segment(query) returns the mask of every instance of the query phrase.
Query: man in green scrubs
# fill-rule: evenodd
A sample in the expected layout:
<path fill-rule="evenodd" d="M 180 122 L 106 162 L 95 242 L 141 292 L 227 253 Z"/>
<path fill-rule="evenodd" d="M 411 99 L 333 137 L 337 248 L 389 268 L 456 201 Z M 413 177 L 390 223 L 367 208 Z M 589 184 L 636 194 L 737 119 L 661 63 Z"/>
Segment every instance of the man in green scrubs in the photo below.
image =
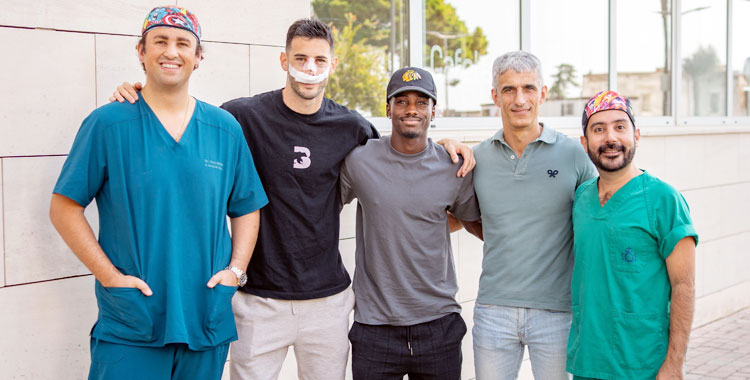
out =
<path fill-rule="evenodd" d="M 587 102 L 583 115 L 583 136 L 580 141 L 601 175 L 581 185 L 576 191 L 573 212 L 575 262 L 571 286 L 573 318 L 567 349 L 567 370 L 578 379 L 682 379 L 685 357 L 694 308 L 694 257 L 698 237 L 691 220 L 688 206 L 681 194 L 672 187 L 633 165 L 632 161 L 641 133 L 635 127 L 633 113 L 628 100 L 614 91 L 599 92 Z"/>
<path fill-rule="evenodd" d="M 146 18 L 137 51 L 147 77 L 141 98 L 134 104 L 111 103 L 94 110 L 80 128 L 53 192 L 50 209 L 51 222 L 71 249 L 95 276 L 95 292 L 99 311 L 97 321 L 91 331 L 91 362 L 89 380 L 151 379 L 156 380 L 217 380 L 221 378 L 230 342 L 238 339 L 230 301 L 237 288 L 246 282 L 245 270 L 255 245 L 259 227 L 259 209 L 268 202 L 240 126 L 228 112 L 189 96 L 189 78 L 201 60 L 200 27 L 196 17 L 186 9 L 175 6 L 155 7 Z M 95 198 L 99 215 L 98 240 L 84 216 L 84 210 Z M 231 238 L 228 230 L 227 217 L 231 218 Z"/>

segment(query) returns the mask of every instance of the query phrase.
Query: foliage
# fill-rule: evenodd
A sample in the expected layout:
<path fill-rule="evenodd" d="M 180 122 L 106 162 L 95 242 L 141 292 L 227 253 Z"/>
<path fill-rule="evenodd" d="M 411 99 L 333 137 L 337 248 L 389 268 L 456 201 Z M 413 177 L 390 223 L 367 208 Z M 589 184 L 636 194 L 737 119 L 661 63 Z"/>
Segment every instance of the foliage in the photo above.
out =
<path fill-rule="evenodd" d="M 312 0 L 313 13 L 320 19 L 338 28 L 344 27 L 347 23 L 346 14 L 351 13 L 365 24 L 362 28 L 358 30 L 355 39 L 367 39 L 371 46 L 390 48 L 389 43 L 389 36 L 393 22 L 400 26 L 403 12 L 399 11 L 395 12 L 396 20 L 390 20 L 391 0 Z M 464 56 L 473 59 L 473 51 L 477 51 L 480 56 L 485 55 L 488 42 L 481 28 L 477 27 L 473 31 L 469 31 L 464 21 L 459 19 L 455 8 L 444 0 L 426 0 L 425 11 L 426 24 L 429 29 L 426 38 L 428 46 L 437 45 L 444 48 L 444 39 L 430 32 L 436 32 L 450 36 L 458 36 L 446 40 L 448 51 L 453 52 L 458 48 L 462 49 Z M 406 5 L 404 1 L 395 0 L 397 10 L 402 10 Z M 398 35 L 396 40 L 401 40 L 402 36 Z M 436 67 L 442 67 L 442 62 L 439 63 Z"/>
<path fill-rule="evenodd" d="M 464 21 L 458 18 L 455 8 L 443 0 L 426 0 L 426 7 L 425 11 L 426 23 L 428 30 L 426 37 L 426 49 L 425 56 L 429 56 L 430 47 L 436 45 L 444 48 L 447 44 L 447 52 L 454 52 L 460 48 L 466 58 L 474 59 L 474 51 L 478 51 L 478 57 L 487 54 L 488 41 L 480 26 L 475 28 L 473 32 L 469 31 Z M 443 61 L 433 63 L 435 67 L 443 67 Z M 446 54 L 446 50 L 442 53 Z"/>
<path fill-rule="evenodd" d="M 391 27 L 390 18 L 390 14 L 391 0 L 313 0 L 312 5 L 315 15 L 322 21 L 340 29 L 346 27 L 348 24 L 347 14 L 353 14 L 355 18 L 363 23 L 362 27 L 358 29 L 355 36 L 355 40 L 367 40 L 369 45 L 379 47 L 388 45 L 389 33 Z"/>
<path fill-rule="evenodd" d="M 684 59 L 683 66 L 683 71 L 693 79 L 692 83 L 693 87 L 693 114 L 699 114 L 701 109 L 701 82 L 700 78 L 705 75 L 713 72 L 721 65 L 717 54 L 713 46 L 710 45 L 706 47 L 700 46 L 692 56 Z"/>
<path fill-rule="evenodd" d="M 569 86 L 578 87 L 579 83 L 575 79 L 577 75 L 575 67 L 572 64 L 562 63 L 556 67 L 557 73 L 553 75 L 554 81 L 548 92 L 549 99 L 565 99 L 565 94 Z"/>
<path fill-rule="evenodd" d="M 330 77 L 327 91 L 327 95 L 338 102 L 352 108 L 371 113 L 375 116 L 384 115 L 384 94 L 391 62 L 406 62 L 407 57 L 392 60 L 393 55 L 408 55 L 403 42 L 403 33 L 407 33 L 408 23 L 403 18 L 406 0 L 393 0 L 396 12 L 395 19 L 391 19 L 391 0 L 312 0 L 312 6 L 314 15 L 334 28 L 335 42 L 335 53 L 339 58 L 339 65 L 335 74 Z M 488 40 L 480 27 L 470 31 L 464 22 L 457 16 L 455 8 L 444 0 L 426 0 L 426 24 L 429 29 L 426 38 L 426 46 L 437 45 L 444 49 L 447 44 L 447 50 L 453 57 L 457 48 L 462 50 L 462 59 L 470 59 L 474 62 L 474 50 L 481 56 L 487 53 Z M 444 66 L 443 60 L 433 63 L 436 69 Z M 396 46 L 391 46 L 391 33 L 395 33 Z M 435 32 L 448 36 L 456 36 L 445 39 L 436 36 Z M 456 79 L 448 85 L 455 85 Z M 429 64 L 429 57 L 425 63 Z"/>
<path fill-rule="evenodd" d="M 718 56 L 713 46 L 710 45 L 706 47 L 700 46 L 696 52 L 691 57 L 685 58 L 683 65 L 683 70 L 689 75 L 694 78 L 698 77 L 711 72 L 720 65 Z"/>
<path fill-rule="evenodd" d="M 360 30 L 366 26 L 362 24 L 355 25 L 356 17 L 351 12 L 344 15 L 347 23 L 343 28 L 333 27 L 334 42 L 339 63 L 334 74 L 330 76 L 326 91 L 328 96 L 335 101 L 350 108 L 368 112 L 373 116 L 385 116 L 385 91 L 388 77 L 383 62 L 385 58 L 385 48 L 368 45 L 368 38 L 358 37 Z"/>

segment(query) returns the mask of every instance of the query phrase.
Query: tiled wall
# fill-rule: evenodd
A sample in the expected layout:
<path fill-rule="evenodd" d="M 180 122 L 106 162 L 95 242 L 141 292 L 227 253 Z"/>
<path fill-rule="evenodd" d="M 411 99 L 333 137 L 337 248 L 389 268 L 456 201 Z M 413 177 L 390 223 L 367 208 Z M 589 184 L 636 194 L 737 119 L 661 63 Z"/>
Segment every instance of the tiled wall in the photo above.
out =
<path fill-rule="evenodd" d="M 68 2 L 49 0 L 26 1 L 0 0 L 0 39 L 5 43 L 0 66 L 0 176 L 0 309 L 0 378 L 39 379 L 83 379 L 88 367 L 88 333 L 96 317 L 92 278 L 51 227 L 47 215 L 51 190 L 81 121 L 93 108 L 105 104 L 116 85 L 124 81 L 142 81 L 144 77 L 134 49 L 142 19 L 154 3 L 140 0 L 127 2 L 83 0 Z M 750 304 L 750 280 L 748 248 L 750 241 L 750 125 L 733 131 L 717 128 L 678 128 L 646 131 L 636 157 L 639 165 L 682 190 L 690 205 L 702 241 L 698 249 L 696 324 L 702 324 Z M 196 12 L 203 26 L 206 58 L 191 79 L 191 94 L 212 104 L 281 87 L 285 79 L 278 62 L 288 24 L 309 14 L 309 0 L 287 0 L 270 3 L 260 0 L 209 2 L 193 0 L 176 1 Z M 481 242 L 462 231 L 452 235 L 460 288 L 458 295 L 469 330 L 481 266 Z M 343 210 L 340 247 L 348 270 L 353 271 L 355 205 L 349 205 Z M 489 136 L 495 131 L 431 131 L 432 137 L 448 136 L 474 143 Z M 474 377 L 470 332 L 465 339 L 463 379 Z M 280 379 L 296 379 L 296 369 L 291 352 Z M 96 209 L 92 203 L 86 214 L 96 231 Z M 524 363 L 522 376 L 529 377 L 528 362 Z"/>
<path fill-rule="evenodd" d="M 88 369 L 88 335 L 96 316 L 92 277 L 76 257 L 70 252 L 49 223 L 48 212 L 52 189 L 81 122 L 94 108 L 105 104 L 117 85 L 124 81 L 144 81 L 144 76 L 135 49 L 143 19 L 157 1 L 114 1 L 0 0 L 0 39 L 5 43 L 0 63 L 0 201 L 0 379 L 84 379 Z M 191 94 L 204 101 L 217 105 L 231 99 L 283 87 L 285 75 L 279 65 L 279 54 L 283 49 L 286 30 L 293 21 L 310 14 L 310 0 L 288 0 L 271 3 L 261 0 L 225 1 L 217 2 L 178 0 L 170 2 L 187 7 L 197 14 L 204 30 L 205 59 L 191 78 Z M 96 206 L 93 202 L 85 212 L 94 230 L 98 230 Z M 291 362 L 283 372 L 291 377 L 294 373 Z"/>

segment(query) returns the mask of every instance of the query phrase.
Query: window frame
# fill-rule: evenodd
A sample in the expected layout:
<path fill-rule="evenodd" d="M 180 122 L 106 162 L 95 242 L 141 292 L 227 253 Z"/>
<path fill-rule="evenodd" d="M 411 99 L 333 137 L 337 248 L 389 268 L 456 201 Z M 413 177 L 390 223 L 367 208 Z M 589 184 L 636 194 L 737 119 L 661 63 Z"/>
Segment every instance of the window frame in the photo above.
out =
<path fill-rule="evenodd" d="M 675 37 L 680 36 L 682 19 L 680 0 L 670 0 L 671 12 L 671 28 L 670 32 L 671 44 L 671 75 L 672 83 L 670 116 L 638 117 L 638 128 L 692 126 L 729 126 L 750 124 L 750 116 L 733 116 L 733 100 L 732 33 L 732 11 L 734 2 L 740 0 L 726 0 L 726 29 L 724 34 L 726 41 L 726 76 L 724 116 L 679 116 L 679 96 L 681 89 L 682 68 L 680 63 L 681 39 Z M 409 36 L 410 64 L 414 66 L 424 66 L 422 51 L 425 39 L 425 0 L 409 0 Z M 442 117 L 435 120 L 432 125 L 438 129 L 498 129 L 502 123 L 499 117 Z M 616 91 L 617 87 L 617 66 L 616 62 L 617 34 L 616 30 L 617 0 L 608 0 L 608 20 L 609 44 L 608 48 L 609 88 Z M 531 51 L 531 0 L 519 0 L 519 33 L 521 50 Z M 564 117 L 539 117 L 541 121 L 560 128 L 578 127 L 581 119 L 576 116 L 566 116 Z M 386 118 L 372 118 L 377 126 L 386 126 Z"/>

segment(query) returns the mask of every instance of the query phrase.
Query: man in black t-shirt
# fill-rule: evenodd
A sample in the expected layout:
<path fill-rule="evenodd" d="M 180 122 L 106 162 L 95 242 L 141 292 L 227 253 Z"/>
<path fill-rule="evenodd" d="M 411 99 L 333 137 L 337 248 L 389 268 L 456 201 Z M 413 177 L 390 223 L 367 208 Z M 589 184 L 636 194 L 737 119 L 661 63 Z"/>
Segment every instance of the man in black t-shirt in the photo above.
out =
<path fill-rule="evenodd" d="M 286 86 L 282 89 L 228 102 L 221 106 L 240 122 L 269 201 L 261 214 L 261 224 L 257 244 L 247 270 L 248 282 L 234 298 L 233 303 L 239 339 L 231 345 L 231 379 L 277 379 L 289 346 L 294 346 L 300 379 L 344 379 L 349 347 L 348 335 L 349 318 L 354 302 L 350 278 L 338 252 L 339 226 L 338 177 L 341 163 L 350 151 L 370 138 L 380 137 L 377 130 L 359 114 L 323 96 L 328 77 L 335 71 L 337 60 L 333 54 L 333 38 L 329 27 L 314 18 L 295 21 L 288 31 L 285 50 L 280 58 L 282 68 L 287 72 Z M 473 155 L 470 148 L 450 140 L 440 141 L 451 154 L 454 162 L 458 162 L 457 151 L 466 159 L 456 175 L 463 176 L 473 168 Z M 112 99 L 135 101 L 137 96 L 131 85 L 123 84 Z"/>

